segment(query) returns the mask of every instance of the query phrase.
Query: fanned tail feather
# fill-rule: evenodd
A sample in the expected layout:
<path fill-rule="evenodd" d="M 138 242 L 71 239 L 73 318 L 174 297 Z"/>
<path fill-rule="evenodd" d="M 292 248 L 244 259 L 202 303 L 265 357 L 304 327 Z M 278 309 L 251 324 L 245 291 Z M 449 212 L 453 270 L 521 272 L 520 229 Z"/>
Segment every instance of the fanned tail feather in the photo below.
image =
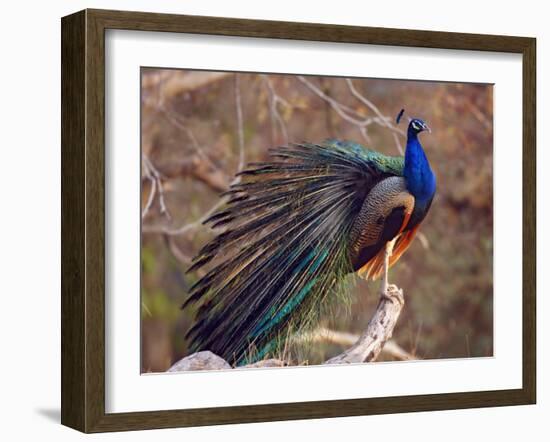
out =
<path fill-rule="evenodd" d="M 361 151 L 330 144 L 301 144 L 271 150 L 272 162 L 250 164 L 248 169 L 240 173 L 242 182 L 233 185 L 226 194 L 229 198 L 226 206 L 206 220 L 211 226 L 225 229 L 198 253 L 189 271 L 193 271 L 209 263 L 219 261 L 191 288 L 189 297 L 183 307 L 201 301 L 196 313 L 196 322 L 187 335 L 192 351 L 209 350 L 238 365 L 251 362 L 275 351 L 279 342 L 289 328 L 300 329 L 310 323 L 325 304 L 328 294 L 332 298 L 339 292 L 346 275 L 352 271 L 348 253 L 348 238 L 354 220 L 360 208 L 373 173 L 373 165 Z"/>

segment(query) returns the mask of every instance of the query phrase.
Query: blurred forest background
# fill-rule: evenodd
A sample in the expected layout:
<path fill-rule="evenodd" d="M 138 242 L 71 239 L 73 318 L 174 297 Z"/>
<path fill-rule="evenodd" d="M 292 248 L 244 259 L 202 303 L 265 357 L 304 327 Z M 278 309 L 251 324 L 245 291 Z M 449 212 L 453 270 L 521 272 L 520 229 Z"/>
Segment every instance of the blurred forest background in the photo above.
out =
<path fill-rule="evenodd" d="M 193 320 L 190 312 L 179 310 L 191 286 L 201 274 L 185 274 L 193 256 L 214 234 L 200 222 L 224 203 L 219 196 L 231 183 L 235 175 L 247 162 L 266 160 L 268 148 L 290 142 L 319 141 L 331 137 L 356 141 L 385 154 L 398 155 L 404 149 L 406 121 L 395 127 L 395 115 L 403 106 L 409 116 L 423 118 L 432 129 L 432 134 L 422 134 L 422 142 L 438 180 L 438 190 L 431 209 L 414 243 L 390 273 L 390 281 L 404 289 L 406 303 L 394 333 L 392 345 L 378 360 L 446 358 L 491 356 L 493 352 L 493 98 L 491 85 L 285 75 L 244 74 L 144 68 L 142 74 L 141 108 L 142 154 L 142 372 L 164 371 L 188 353 L 184 337 Z M 292 358 L 300 363 L 317 364 L 343 351 L 350 344 L 345 342 L 364 330 L 378 302 L 379 281 L 368 283 L 359 280 L 355 286 L 352 305 L 322 320 L 319 337 L 293 349 Z"/>

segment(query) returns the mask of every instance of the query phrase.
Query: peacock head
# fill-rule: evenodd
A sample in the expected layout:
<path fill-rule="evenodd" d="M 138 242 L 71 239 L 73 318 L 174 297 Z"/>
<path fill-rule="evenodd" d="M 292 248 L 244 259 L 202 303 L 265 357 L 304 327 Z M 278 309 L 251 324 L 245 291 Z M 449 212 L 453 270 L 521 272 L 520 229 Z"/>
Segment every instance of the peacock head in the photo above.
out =
<path fill-rule="evenodd" d="M 423 120 L 416 118 L 409 118 L 408 132 L 416 135 L 423 131 L 427 131 L 431 133 L 431 130 L 427 124 Z M 405 110 L 401 109 L 396 118 L 396 122 L 398 125 L 400 121 L 404 114 Z"/>
<path fill-rule="evenodd" d="M 431 130 L 429 127 L 423 120 L 416 118 L 410 120 L 408 128 L 408 131 L 417 134 L 423 131 L 427 131 L 431 134 Z"/>

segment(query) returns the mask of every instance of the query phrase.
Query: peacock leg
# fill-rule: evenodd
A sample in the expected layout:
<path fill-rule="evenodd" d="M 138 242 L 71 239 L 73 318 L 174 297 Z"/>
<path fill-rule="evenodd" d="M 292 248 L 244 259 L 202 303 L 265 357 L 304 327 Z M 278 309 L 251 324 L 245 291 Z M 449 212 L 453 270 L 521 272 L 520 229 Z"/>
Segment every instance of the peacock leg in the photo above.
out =
<path fill-rule="evenodd" d="M 386 295 L 388 290 L 389 284 L 388 282 L 389 264 L 390 257 L 392 256 L 395 240 L 391 240 L 385 244 L 384 255 L 383 278 L 381 289 L 381 294 Z"/>

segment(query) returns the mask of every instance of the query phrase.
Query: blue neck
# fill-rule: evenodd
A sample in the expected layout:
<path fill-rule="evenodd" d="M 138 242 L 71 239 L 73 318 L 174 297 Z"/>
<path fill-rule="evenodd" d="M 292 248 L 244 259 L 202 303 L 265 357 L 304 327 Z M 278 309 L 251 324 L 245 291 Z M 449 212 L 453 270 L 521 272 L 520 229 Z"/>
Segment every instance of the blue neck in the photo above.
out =
<path fill-rule="evenodd" d="M 418 134 L 409 128 L 408 132 L 405 156 L 404 174 L 409 192 L 414 196 L 417 201 L 426 203 L 431 200 L 435 192 L 436 186 L 435 176 L 432 171 L 423 149 L 418 139 Z"/>

